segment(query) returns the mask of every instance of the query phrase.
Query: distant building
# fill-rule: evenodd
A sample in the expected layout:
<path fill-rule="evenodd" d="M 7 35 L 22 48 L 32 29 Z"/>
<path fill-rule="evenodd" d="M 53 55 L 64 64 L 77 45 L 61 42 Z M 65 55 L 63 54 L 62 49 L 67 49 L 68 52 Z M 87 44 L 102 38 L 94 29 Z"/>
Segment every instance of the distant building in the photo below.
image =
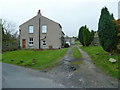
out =
<path fill-rule="evenodd" d="M 118 19 L 120 19 L 120 0 L 118 3 Z"/>
<path fill-rule="evenodd" d="M 62 47 L 63 47 L 64 43 L 64 35 L 65 35 L 63 31 L 62 30 L 62 26 L 58 23 L 45 17 L 41 15 L 40 10 L 39 10 L 37 15 L 31 19 L 27 21 L 21 25 L 20 26 L 20 44 L 21 48 L 27 48 L 42 49 L 58 49 Z"/>
<path fill-rule="evenodd" d="M 70 44 L 73 45 L 75 44 L 75 38 L 74 37 L 70 37 Z"/>
<path fill-rule="evenodd" d="M 65 38 L 65 42 L 70 43 L 70 45 L 74 45 L 75 43 L 75 37 L 70 37 L 66 36 Z"/>
<path fill-rule="evenodd" d="M 92 45 L 96 45 L 94 46 L 100 45 L 99 40 L 98 32 L 96 31 L 94 34 L 94 38 L 92 42 Z"/>

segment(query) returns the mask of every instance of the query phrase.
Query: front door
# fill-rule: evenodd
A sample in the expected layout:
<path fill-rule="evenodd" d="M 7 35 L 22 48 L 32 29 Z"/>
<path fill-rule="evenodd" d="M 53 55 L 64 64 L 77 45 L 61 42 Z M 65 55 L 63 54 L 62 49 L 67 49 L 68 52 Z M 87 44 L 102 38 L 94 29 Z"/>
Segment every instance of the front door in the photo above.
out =
<path fill-rule="evenodd" d="M 22 48 L 26 48 L 26 39 L 22 39 Z"/>

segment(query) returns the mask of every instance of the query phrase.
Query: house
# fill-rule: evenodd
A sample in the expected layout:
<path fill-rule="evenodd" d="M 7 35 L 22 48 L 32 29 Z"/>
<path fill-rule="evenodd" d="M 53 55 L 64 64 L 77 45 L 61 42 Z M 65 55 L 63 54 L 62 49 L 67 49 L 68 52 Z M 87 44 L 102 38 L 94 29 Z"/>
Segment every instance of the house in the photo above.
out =
<path fill-rule="evenodd" d="M 39 10 L 37 15 L 31 19 L 19 26 L 20 36 L 20 44 L 21 48 L 25 48 L 29 49 L 27 48 L 42 49 L 57 49 L 63 47 L 64 43 L 64 35 L 65 35 L 63 31 L 62 30 L 62 26 L 58 23 L 52 20 L 48 19 L 48 18 L 41 15 L 40 10 Z"/>
<path fill-rule="evenodd" d="M 92 42 L 92 45 L 96 46 L 100 45 L 98 33 L 98 31 L 95 31 L 94 34 L 94 38 Z"/>
<path fill-rule="evenodd" d="M 71 44 L 69 45 L 74 45 L 75 43 L 75 37 L 70 37 L 66 36 L 65 38 L 65 42 Z"/>
<path fill-rule="evenodd" d="M 0 54 L 2 51 L 2 28 L 3 30 L 2 26 L 3 28 L 2 23 L 2 19 L 0 19 L 0 31 L 1 29 L 0 34 Z"/>
<path fill-rule="evenodd" d="M 70 43 L 71 45 L 75 45 L 75 37 L 70 37 Z"/>

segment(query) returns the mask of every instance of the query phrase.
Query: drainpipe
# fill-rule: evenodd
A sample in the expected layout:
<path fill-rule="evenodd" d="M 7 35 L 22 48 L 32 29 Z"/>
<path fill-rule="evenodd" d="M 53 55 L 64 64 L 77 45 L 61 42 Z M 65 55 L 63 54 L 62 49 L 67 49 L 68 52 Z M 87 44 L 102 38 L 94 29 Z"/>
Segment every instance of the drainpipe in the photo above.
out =
<path fill-rule="evenodd" d="M 38 24 L 39 28 L 39 49 L 41 49 L 41 42 L 40 38 L 41 28 L 41 20 L 39 16 L 39 26 Z M 38 16 L 39 14 L 41 17 L 40 9 L 38 12 Z"/>
<path fill-rule="evenodd" d="M 40 34 L 41 29 L 40 24 L 40 17 L 39 19 L 39 49 L 41 49 L 41 45 Z"/>

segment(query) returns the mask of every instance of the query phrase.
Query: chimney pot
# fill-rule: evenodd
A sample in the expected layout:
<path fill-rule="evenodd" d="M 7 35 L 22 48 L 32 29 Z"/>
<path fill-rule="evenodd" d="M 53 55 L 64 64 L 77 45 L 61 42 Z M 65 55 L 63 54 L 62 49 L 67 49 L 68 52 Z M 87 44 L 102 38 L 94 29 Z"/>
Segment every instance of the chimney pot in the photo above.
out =
<path fill-rule="evenodd" d="M 41 16 L 41 11 L 39 9 L 38 11 L 38 16 L 40 14 Z"/>

